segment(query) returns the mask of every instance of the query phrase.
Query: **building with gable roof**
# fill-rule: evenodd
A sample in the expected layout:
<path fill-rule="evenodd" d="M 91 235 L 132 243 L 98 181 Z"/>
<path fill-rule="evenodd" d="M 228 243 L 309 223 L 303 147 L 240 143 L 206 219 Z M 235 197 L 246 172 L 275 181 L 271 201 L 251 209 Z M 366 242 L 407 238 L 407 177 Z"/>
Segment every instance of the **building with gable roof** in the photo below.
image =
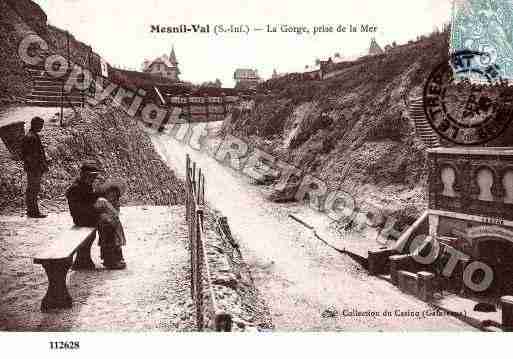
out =
<path fill-rule="evenodd" d="M 234 88 L 241 89 L 256 89 L 257 85 L 261 82 L 261 80 L 258 74 L 258 69 L 239 69 L 241 68 L 235 70 L 234 75 L 234 79 L 236 83 Z"/>
<path fill-rule="evenodd" d="M 177 82 L 180 81 L 179 78 L 180 71 L 178 67 L 178 60 L 177 62 L 175 51 L 173 46 L 169 56 L 165 54 L 159 57 L 152 61 L 146 61 L 143 65 L 143 72 L 152 74 L 160 76 Z"/>

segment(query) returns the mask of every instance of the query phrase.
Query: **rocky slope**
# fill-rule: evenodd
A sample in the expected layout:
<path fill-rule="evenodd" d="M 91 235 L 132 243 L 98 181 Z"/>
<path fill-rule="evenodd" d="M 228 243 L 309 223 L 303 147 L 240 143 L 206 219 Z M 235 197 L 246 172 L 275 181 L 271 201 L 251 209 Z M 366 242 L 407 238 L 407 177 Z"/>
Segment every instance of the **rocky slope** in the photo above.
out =
<path fill-rule="evenodd" d="M 39 7 L 30 1 L 14 1 L 0 0 L 0 109 L 10 103 L 22 101 L 23 96 L 28 92 L 30 77 L 23 67 L 23 63 L 18 54 L 18 44 L 26 33 L 22 28 L 29 29 L 24 25 L 25 21 L 18 15 L 17 11 L 25 11 L 28 17 L 35 22 L 44 14 Z M 29 6 L 34 4 L 34 7 Z"/>
<path fill-rule="evenodd" d="M 323 81 L 296 81 L 284 78 L 265 82 L 255 100 L 254 110 L 248 112 L 236 111 L 224 127 L 224 131 L 246 139 L 263 149 L 271 151 L 291 164 L 326 181 L 330 190 L 345 190 L 356 197 L 360 207 L 365 208 L 365 202 L 396 211 L 413 210 L 412 217 L 425 205 L 424 185 L 426 181 L 425 159 L 425 146 L 415 135 L 414 123 L 408 118 L 406 100 L 411 91 L 418 92 L 432 69 L 448 57 L 448 33 L 441 33 L 422 38 L 418 41 L 392 50 L 386 54 L 364 58 L 346 64 L 343 72 L 337 77 Z"/>
<path fill-rule="evenodd" d="M 61 127 L 56 123 L 47 123 L 41 134 L 50 165 L 50 171 L 43 179 L 41 196 L 43 205 L 48 209 L 66 209 L 64 194 L 65 189 L 78 174 L 81 161 L 85 159 L 94 159 L 104 170 L 99 182 L 106 180 L 118 180 L 126 183 L 126 191 L 124 197 L 124 204 L 170 205 L 183 203 L 184 193 L 182 184 L 156 153 L 147 134 L 139 128 L 140 125 L 117 108 L 101 107 L 94 109 L 85 109 L 72 114 L 65 122 L 65 127 Z M 8 213 L 23 207 L 23 193 L 27 183 L 21 162 L 14 160 L 4 144 L 0 141 L 0 213 Z"/>

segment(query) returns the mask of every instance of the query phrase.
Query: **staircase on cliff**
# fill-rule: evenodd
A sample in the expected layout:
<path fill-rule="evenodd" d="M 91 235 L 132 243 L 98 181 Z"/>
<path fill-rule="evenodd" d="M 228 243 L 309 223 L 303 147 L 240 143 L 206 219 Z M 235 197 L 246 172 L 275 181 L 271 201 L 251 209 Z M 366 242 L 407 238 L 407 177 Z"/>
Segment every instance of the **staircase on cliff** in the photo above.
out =
<path fill-rule="evenodd" d="M 408 112 L 409 110 L 409 117 L 414 120 L 416 133 L 428 147 L 432 148 L 441 146 L 440 140 L 437 134 L 433 130 L 431 126 L 428 122 L 424 110 L 423 105 L 423 101 L 422 97 L 416 97 L 414 98 L 410 98 Z"/>
<path fill-rule="evenodd" d="M 66 75 L 61 78 L 54 78 L 47 74 L 43 66 L 29 66 L 27 67 L 32 79 L 32 85 L 30 93 L 26 96 L 25 100 L 26 104 L 31 106 L 54 107 L 60 107 L 62 102 L 65 107 L 73 107 L 82 106 L 83 100 L 83 95 L 81 91 L 74 89 L 69 93 L 64 93 L 64 98 L 62 98 L 63 82 L 68 80 L 69 74 Z"/>

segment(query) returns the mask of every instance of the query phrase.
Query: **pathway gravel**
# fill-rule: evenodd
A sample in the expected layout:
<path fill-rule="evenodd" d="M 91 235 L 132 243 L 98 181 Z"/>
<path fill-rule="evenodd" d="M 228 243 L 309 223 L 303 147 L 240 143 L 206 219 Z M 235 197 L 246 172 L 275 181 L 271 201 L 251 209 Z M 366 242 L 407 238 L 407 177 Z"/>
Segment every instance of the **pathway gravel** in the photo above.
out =
<path fill-rule="evenodd" d="M 29 219 L 19 216 L 0 216 L 0 330 L 25 331 L 186 331 L 194 329 L 190 300 L 189 271 L 187 237 L 183 206 L 167 207 L 123 207 L 121 217 L 126 232 L 127 244 L 124 248 L 124 255 L 128 265 L 127 270 L 117 271 L 106 270 L 102 267 L 97 244 L 93 244 L 92 256 L 98 270 L 68 273 L 68 287 L 74 302 L 72 309 L 41 313 L 39 309 L 40 302 L 46 291 L 47 279 L 42 267 L 32 263 L 32 256 L 39 250 L 43 248 L 63 229 L 71 226 L 71 219 L 68 213 L 51 213 L 47 219 Z"/>

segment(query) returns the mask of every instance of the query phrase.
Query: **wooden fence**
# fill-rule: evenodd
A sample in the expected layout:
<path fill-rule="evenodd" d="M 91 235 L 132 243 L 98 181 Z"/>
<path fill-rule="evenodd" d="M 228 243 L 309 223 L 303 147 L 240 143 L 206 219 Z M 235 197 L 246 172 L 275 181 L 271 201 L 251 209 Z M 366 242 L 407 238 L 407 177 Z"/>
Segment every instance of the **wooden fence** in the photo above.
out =
<path fill-rule="evenodd" d="M 205 178 L 200 168 L 197 168 L 196 163 L 191 161 L 188 154 L 186 157 L 186 220 L 188 228 L 188 234 L 190 254 L 191 270 L 191 296 L 195 305 L 195 313 L 197 329 L 200 331 L 210 330 L 221 331 L 231 331 L 232 324 L 232 320 L 230 315 L 220 310 L 214 291 L 212 281 L 211 270 L 207 259 L 204 226 L 205 188 Z"/>

